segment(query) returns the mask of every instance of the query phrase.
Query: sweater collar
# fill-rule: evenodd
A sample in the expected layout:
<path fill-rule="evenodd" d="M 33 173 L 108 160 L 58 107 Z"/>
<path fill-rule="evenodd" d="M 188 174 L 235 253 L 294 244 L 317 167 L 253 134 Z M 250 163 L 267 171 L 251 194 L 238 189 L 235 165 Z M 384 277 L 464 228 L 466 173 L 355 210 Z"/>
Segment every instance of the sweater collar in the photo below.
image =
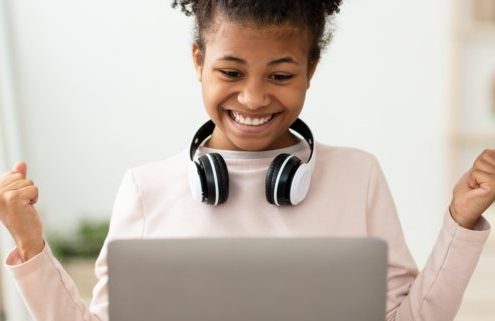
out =
<path fill-rule="evenodd" d="M 302 140 L 297 143 L 293 145 L 283 148 L 261 151 L 243 151 L 225 150 L 200 146 L 197 151 L 196 158 L 207 153 L 218 153 L 226 160 L 244 160 L 267 159 L 272 159 L 281 153 L 294 154 L 298 153 L 302 151 L 306 148 L 309 148 L 304 140 Z"/>

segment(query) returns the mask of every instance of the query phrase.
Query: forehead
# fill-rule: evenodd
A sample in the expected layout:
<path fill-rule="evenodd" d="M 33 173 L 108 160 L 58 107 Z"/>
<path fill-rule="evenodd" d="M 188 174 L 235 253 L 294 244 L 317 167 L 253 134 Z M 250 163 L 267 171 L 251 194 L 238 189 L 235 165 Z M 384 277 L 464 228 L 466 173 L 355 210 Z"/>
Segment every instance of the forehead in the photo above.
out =
<path fill-rule="evenodd" d="M 235 54 L 250 55 L 257 56 L 290 54 L 299 58 L 299 59 L 306 58 L 308 54 L 308 48 L 307 33 L 294 26 L 286 25 L 278 25 L 258 26 L 253 23 L 244 23 L 234 22 L 228 19 L 221 17 L 217 17 L 215 22 L 204 35 L 205 42 L 207 50 L 212 54 L 224 54 L 226 51 Z"/>

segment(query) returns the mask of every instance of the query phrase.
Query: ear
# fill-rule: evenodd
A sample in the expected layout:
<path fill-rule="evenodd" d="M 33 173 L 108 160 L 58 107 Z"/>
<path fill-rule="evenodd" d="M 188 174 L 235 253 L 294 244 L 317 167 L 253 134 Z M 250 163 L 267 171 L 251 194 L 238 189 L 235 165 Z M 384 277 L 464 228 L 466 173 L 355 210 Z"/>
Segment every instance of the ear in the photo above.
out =
<path fill-rule="evenodd" d="M 197 79 L 201 82 L 202 78 L 202 74 L 204 61 L 204 55 L 198 44 L 195 42 L 193 42 L 191 49 L 192 56 L 194 65 L 197 75 Z"/>
<path fill-rule="evenodd" d="M 316 60 L 310 61 L 308 63 L 307 80 L 308 78 L 307 89 L 311 88 L 310 87 L 310 82 L 316 70 L 316 68 L 318 64 L 319 60 L 317 58 Z"/>

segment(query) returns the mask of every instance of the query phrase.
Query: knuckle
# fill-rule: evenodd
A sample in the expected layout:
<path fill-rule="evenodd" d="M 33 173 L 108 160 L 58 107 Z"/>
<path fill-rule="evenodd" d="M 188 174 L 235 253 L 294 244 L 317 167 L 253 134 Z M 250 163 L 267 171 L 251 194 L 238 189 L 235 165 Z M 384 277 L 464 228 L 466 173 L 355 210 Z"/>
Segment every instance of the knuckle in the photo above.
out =
<path fill-rule="evenodd" d="M 484 162 L 483 159 L 479 158 L 474 162 L 474 170 L 476 171 L 480 169 L 481 168 L 482 168 Z"/>
<path fill-rule="evenodd" d="M 492 158 L 492 157 L 489 152 L 486 152 L 482 154 L 481 159 L 488 161 L 488 160 Z"/>
<path fill-rule="evenodd" d="M 480 175 L 481 174 L 483 173 L 479 170 L 480 169 L 475 168 L 472 173 L 472 177 L 476 177 Z"/>

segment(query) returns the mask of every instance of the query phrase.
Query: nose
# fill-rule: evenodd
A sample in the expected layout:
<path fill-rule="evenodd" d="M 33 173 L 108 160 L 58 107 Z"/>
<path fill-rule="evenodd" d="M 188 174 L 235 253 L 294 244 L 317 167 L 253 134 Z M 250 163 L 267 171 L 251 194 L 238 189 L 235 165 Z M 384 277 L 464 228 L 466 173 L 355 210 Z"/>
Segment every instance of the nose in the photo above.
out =
<path fill-rule="evenodd" d="M 247 82 L 240 92 L 238 98 L 239 103 L 249 109 L 255 110 L 269 105 L 270 103 L 270 97 L 266 87 L 267 85 L 262 81 L 254 80 L 254 79 Z"/>

